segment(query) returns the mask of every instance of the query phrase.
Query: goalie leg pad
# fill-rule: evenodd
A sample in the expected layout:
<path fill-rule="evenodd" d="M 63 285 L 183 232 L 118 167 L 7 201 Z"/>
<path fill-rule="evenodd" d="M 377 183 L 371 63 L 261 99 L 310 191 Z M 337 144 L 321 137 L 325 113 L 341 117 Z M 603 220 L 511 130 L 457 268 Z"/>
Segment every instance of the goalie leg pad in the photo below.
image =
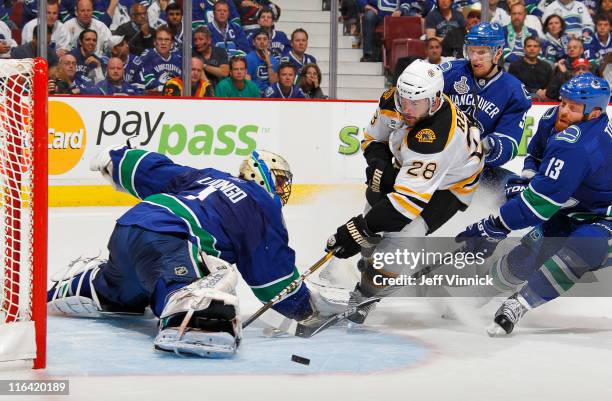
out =
<path fill-rule="evenodd" d="M 209 275 L 171 294 L 160 316 L 160 330 L 154 341 L 156 349 L 183 354 L 188 354 L 202 357 L 217 358 L 230 357 L 234 355 L 242 338 L 242 326 L 239 313 L 239 305 L 235 290 L 237 283 L 237 273 L 234 267 L 224 262 L 217 265 Z"/>

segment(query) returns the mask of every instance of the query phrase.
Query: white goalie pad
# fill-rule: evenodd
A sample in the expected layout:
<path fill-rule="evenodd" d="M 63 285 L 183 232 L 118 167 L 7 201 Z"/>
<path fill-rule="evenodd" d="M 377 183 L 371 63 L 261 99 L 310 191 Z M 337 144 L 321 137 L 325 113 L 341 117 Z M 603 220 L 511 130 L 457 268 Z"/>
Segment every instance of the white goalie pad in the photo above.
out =
<path fill-rule="evenodd" d="M 52 290 L 54 291 L 52 299 L 47 304 L 47 310 L 50 312 L 57 312 L 70 315 L 89 317 L 100 317 L 102 308 L 92 283 L 100 269 L 99 265 L 107 261 L 97 256 L 90 258 L 79 258 L 73 261 L 69 264 L 68 268 L 51 278 L 53 282 Z M 81 290 L 85 279 L 84 274 L 78 277 L 77 287 L 75 292 L 72 291 L 73 282 L 79 274 L 89 270 L 93 270 L 88 279 L 92 297 L 86 297 L 81 295 Z"/>
<path fill-rule="evenodd" d="M 208 261 L 207 267 L 213 272 L 207 276 L 171 294 L 167 303 L 160 317 L 160 330 L 154 341 L 155 348 L 163 350 L 183 354 L 189 354 L 212 358 L 231 357 L 235 353 L 242 338 L 242 326 L 239 314 L 239 302 L 235 291 L 238 278 L 238 274 L 234 267 L 219 259 L 213 258 Z"/>

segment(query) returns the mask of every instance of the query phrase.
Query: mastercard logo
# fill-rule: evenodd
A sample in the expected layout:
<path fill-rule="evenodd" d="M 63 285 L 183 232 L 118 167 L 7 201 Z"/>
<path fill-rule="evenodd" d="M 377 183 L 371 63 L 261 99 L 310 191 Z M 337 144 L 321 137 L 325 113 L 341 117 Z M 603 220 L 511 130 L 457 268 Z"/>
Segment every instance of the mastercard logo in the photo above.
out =
<path fill-rule="evenodd" d="M 78 112 L 66 103 L 59 101 L 49 101 L 48 107 L 49 111 L 48 142 L 49 174 L 54 175 L 58 175 L 66 173 L 76 166 L 82 158 L 84 152 L 86 147 L 86 131 L 85 126 Z"/>

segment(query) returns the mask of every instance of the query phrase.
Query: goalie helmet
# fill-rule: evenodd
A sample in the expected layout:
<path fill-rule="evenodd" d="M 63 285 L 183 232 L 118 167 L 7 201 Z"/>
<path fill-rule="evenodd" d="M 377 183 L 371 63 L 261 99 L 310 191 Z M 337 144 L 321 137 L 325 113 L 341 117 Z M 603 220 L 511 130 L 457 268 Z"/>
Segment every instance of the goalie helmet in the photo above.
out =
<path fill-rule="evenodd" d="M 561 86 L 560 91 L 560 97 L 566 99 L 576 102 L 585 106 L 583 114 L 588 116 L 594 108 L 600 108 L 605 114 L 610 97 L 610 86 L 607 81 L 590 73 L 585 73 L 572 78 Z"/>
<path fill-rule="evenodd" d="M 272 152 L 263 150 L 259 151 L 254 150 L 250 156 L 241 163 L 239 171 L 240 178 L 250 181 L 253 181 L 263 188 L 275 198 L 280 200 L 283 205 L 287 203 L 291 193 L 292 175 L 288 162 L 281 156 Z"/>
<path fill-rule="evenodd" d="M 396 87 L 395 98 L 396 109 L 401 112 L 403 108 L 401 104 L 402 99 L 413 100 L 429 99 L 429 103 L 428 116 L 433 114 L 432 108 L 437 97 L 441 96 L 444 86 L 444 80 L 442 71 L 438 66 L 430 64 L 422 60 L 414 60 L 402 73 L 398 79 Z"/>

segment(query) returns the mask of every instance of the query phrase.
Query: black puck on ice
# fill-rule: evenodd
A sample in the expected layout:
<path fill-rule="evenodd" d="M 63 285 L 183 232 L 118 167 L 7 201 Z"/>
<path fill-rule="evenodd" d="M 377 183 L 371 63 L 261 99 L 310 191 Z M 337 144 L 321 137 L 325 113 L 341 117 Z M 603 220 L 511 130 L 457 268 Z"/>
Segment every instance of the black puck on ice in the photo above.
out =
<path fill-rule="evenodd" d="M 307 365 L 309 365 L 310 361 L 310 359 L 306 358 L 293 354 L 291 357 L 291 361 L 302 364 Z"/>

